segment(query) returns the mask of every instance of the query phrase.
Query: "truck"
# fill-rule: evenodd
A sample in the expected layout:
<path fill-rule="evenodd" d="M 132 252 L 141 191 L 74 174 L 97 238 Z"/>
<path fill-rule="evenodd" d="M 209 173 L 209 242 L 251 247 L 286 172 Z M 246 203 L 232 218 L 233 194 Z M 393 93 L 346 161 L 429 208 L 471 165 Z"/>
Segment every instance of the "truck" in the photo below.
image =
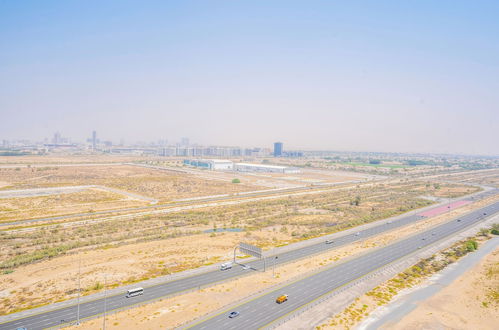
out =
<path fill-rule="evenodd" d="M 288 296 L 289 295 L 286 294 L 282 295 L 278 297 L 277 296 L 276 303 L 280 304 L 288 300 Z"/>

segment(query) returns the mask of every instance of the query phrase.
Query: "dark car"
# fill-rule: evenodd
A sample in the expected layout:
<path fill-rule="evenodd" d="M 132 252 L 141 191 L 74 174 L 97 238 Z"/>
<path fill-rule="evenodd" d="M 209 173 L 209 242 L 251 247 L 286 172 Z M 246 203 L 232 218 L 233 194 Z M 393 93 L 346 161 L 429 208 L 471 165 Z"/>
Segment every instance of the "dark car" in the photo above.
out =
<path fill-rule="evenodd" d="M 229 318 L 234 318 L 238 316 L 239 316 L 240 313 L 238 311 L 234 311 L 229 314 Z"/>
<path fill-rule="evenodd" d="M 325 244 L 331 244 L 335 241 L 331 240 L 327 240 L 326 239 Z"/>

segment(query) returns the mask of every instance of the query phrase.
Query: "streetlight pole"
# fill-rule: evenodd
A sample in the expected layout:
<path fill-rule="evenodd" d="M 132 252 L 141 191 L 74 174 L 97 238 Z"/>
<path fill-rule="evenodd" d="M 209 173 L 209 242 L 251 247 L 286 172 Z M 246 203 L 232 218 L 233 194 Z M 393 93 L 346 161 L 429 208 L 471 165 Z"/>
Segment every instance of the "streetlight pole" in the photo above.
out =
<path fill-rule="evenodd" d="M 81 286 L 81 250 L 79 253 L 79 257 L 78 276 L 78 286 L 77 311 L 77 321 L 76 325 L 80 325 L 80 304 Z"/>
<path fill-rule="evenodd" d="M 104 311 L 103 326 L 103 330 L 105 330 L 106 324 L 106 305 L 107 291 L 106 293 L 107 285 L 107 276 L 105 273 L 104 293 Z"/>

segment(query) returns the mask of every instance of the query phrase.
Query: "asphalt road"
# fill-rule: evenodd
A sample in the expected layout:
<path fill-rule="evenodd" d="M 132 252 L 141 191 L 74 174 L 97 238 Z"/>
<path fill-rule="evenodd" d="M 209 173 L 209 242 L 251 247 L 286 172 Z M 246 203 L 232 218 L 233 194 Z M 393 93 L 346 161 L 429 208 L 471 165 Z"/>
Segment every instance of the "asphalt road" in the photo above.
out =
<path fill-rule="evenodd" d="M 256 329 L 268 326 L 280 318 L 300 308 L 318 298 L 390 263 L 403 258 L 423 247 L 430 245 L 442 239 L 450 236 L 486 218 L 499 212 L 499 201 L 489 206 L 460 217 L 431 229 L 372 252 L 333 267 L 269 293 L 256 298 L 231 310 L 227 310 L 201 323 L 194 325 L 189 329 Z M 281 304 L 275 302 L 276 298 L 284 293 L 289 296 L 288 301 Z M 241 315 L 232 319 L 228 318 L 228 314 L 234 310 L 238 311 Z"/>
<path fill-rule="evenodd" d="M 235 265 L 232 269 L 225 271 L 212 271 L 145 288 L 143 295 L 127 299 L 124 294 L 106 297 L 106 310 L 110 311 L 135 304 L 158 299 L 158 298 L 212 284 L 216 282 L 245 275 L 256 269 L 262 271 L 264 261 L 258 260 L 248 263 L 246 267 Z M 409 215 L 391 222 L 387 221 L 361 231 L 336 238 L 332 244 L 319 243 L 277 255 L 279 264 L 295 260 L 338 247 L 379 234 L 383 232 L 410 224 L 426 218 L 418 215 Z M 16 320 L 0 324 L 0 330 L 7 329 L 15 329 L 19 327 L 26 327 L 30 329 L 41 329 L 75 321 L 77 316 L 77 306 L 73 305 L 56 310 L 46 312 Z M 104 298 L 80 304 L 80 319 L 97 315 L 104 312 Z M 475 196 L 475 200 L 490 194 L 490 192 L 483 192 L 487 195 Z M 240 316 L 241 320 L 248 316 Z M 286 305 L 293 305 L 292 302 Z"/>

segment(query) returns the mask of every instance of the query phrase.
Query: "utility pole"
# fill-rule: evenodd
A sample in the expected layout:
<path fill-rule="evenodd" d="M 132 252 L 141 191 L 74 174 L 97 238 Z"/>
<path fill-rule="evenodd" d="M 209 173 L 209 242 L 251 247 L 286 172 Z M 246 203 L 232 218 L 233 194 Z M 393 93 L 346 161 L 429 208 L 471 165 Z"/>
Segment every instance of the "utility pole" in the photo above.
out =
<path fill-rule="evenodd" d="M 103 326 L 103 330 L 105 330 L 106 324 L 106 305 L 107 291 L 106 293 L 107 285 L 107 276 L 105 273 L 104 293 L 104 311 Z"/>
<path fill-rule="evenodd" d="M 78 276 L 78 286 L 77 311 L 77 321 L 76 325 L 80 325 L 80 304 L 81 286 L 81 250 L 79 253 L 79 257 Z"/>

